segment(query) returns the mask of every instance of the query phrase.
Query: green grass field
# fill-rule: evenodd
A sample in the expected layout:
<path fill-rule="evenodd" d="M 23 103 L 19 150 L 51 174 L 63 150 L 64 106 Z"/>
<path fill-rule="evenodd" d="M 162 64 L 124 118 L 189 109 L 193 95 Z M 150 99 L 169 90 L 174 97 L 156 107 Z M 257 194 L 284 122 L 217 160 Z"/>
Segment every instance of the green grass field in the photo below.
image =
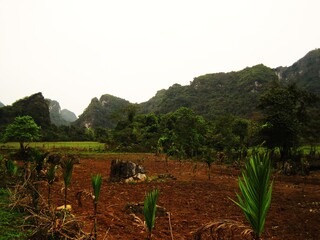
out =
<path fill-rule="evenodd" d="M 89 151 L 100 151 L 104 150 L 105 146 L 104 143 L 94 142 L 33 142 L 29 144 L 30 145 L 28 146 L 41 148 L 49 150 L 59 149 L 63 149 Z M 0 144 L 0 149 L 18 149 L 19 147 L 19 143 L 15 142 L 9 142 L 4 144 Z"/>

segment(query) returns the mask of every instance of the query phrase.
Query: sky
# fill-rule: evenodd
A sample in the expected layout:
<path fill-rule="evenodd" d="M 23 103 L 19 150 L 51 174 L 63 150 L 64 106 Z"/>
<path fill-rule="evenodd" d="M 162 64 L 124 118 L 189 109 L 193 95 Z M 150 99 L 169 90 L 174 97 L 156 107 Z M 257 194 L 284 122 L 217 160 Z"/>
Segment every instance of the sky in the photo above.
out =
<path fill-rule="evenodd" d="M 261 63 L 269 67 L 290 66 L 310 51 L 320 47 L 320 13 L 320 0 L 160 0 L 49 0 L 0 0 L 0 101 L 6 105 L 10 105 L 18 99 L 40 92 L 47 98 L 58 101 L 62 109 L 68 109 L 80 115 L 89 104 L 92 98 L 107 94 L 126 99 L 133 103 L 145 102 L 155 95 L 158 90 L 165 89 L 176 83 L 187 86 L 195 77 L 209 73 L 236 71 Z"/>

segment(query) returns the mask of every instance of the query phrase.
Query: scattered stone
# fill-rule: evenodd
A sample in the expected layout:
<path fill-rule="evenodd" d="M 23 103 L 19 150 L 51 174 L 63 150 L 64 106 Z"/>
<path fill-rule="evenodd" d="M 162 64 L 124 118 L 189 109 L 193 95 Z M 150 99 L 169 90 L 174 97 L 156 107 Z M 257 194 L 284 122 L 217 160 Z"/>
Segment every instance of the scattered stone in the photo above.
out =
<path fill-rule="evenodd" d="M 70 205 L 66 205 L 66 209 L 64 205 L 60 206 L 55 209 L 58 211 L 60 211 L 65 209 L 70 212 L 72 210 L 72 206 Z"/>
<path fill-rule="evenodd" d="M 142 166 L 132 162 L 128 161 L 123 161 L 116 159 L 117 160 L 112 160 L 111 164 L 110 173 L 110 181 L 115 182 L 125 181 L 126 179 L 130 179 L 136 182 L 136 180 L 141 181 L 146 179 L 145 171 L 143 167 Z M 128 180 L 127 181 L 131 182 Z"/>
<path fill-rule="evenodd" d="M 124 180 L 126 183 L 137 182 L 141 182 L 146 181 L 147 177 L 146 174 L 143 174 L 139 173 L 134 176 L 129 178 L 128 178 Z"/>

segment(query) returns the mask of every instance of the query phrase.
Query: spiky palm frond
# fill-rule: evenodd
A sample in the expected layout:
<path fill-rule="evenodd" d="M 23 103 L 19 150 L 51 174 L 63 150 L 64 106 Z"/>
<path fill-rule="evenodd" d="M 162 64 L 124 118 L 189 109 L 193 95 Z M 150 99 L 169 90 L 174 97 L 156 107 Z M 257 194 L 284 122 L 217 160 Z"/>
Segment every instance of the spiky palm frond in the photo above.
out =
<path fill-rule="evenodd" d="M 54 182 L 56 172 L 57 166 L 58 165 L 53 165 L 52 163 L 48 169 L 46 174 L 47 180 L 48 183 L 51 184 Z"/>
<path fill-rule="evenodd" d="M 259 239 L 264 229 L 265 222 L 267 213 L 269 209 L 271 203 L 273 182 L 270 182 L 271 169 L 270 160 L 268 154 L 264 154 L 263 156 L 257 154 L 252 157 L 246 162 L 244 171 L 242 173 L 242 180 L 239 176 L 239 188 L 241 192 L 242 197 L 237 193 L 238 202 L 231 199 L 234 203 L 240 207 L 244 213 L 246 218 L 250 224 L 254 232 L 256 239 Z"/>
<path fill-rule="evenodd" d="M 98 202 L 100 194 L 100 191 L 102 183 L 102 176 L 99 174 L 91 176 L 91 180 L 93 189 L 94 197 L 94 202 Z"/>
<path fill-rule="evenodd" d="M 146 223 L 146 225 L 150 234 L 151 234 L 152 230 L 153 229 L 155 224 L 156 208 L 157 208 L 156 205 L 159 194 L 159 190 L 157 189 L 154 190 L 148 193 L 147 194 L 145 198 L 144 205 L 144 215 Z"/>
<path fill-rule="evenodd" d="M 62 162 L 63 173 L 63 177 L 66 189 L 70 184 L 71 182 L 72 175 L 74 164 L 74 163 L 73 159 L 68 159 L 70 158 L 66 159 Z"/>

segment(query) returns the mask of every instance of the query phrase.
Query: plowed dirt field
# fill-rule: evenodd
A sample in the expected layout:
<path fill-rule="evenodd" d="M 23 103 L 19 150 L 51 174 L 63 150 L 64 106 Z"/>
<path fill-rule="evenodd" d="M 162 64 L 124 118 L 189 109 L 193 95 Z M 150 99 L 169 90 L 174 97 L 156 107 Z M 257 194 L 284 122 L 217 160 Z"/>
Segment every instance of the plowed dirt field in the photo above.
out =
<path fill-rule="evenodd" d="M 84 231 L 91 232 L 93 224 L 93 208 L 91 199 L 84 199 L 82 207 L 77 206 L 76 193 L 83 190 L 92 191 L 90 176 L 98 173 L 102 174 L 103 182 L 98 208 L 98 239 L 122 239 L 137 240 L 146 239 L 146 232 L 135 216 L 143 220 L 143 215 L 137 211 L 130 211 L 126 209 L 127 205 L 143 202 L 146 192 L 156 188 L 160 190 L 158 205 L 166 209 L 170 214 L 173 239 L 192 239 L 193 233 L 202 226 L 211 222 L 234 220 L 246 225 L 246 220 L 241 211 L 229 198 L 237 199 L 235 193 L 238 192 L 238 182 L 237 178 L 241 171 L 225 165 L 213 165 L 211 173 L 211 177 L 209 181 L 206 164 L 200 163 L 169 160 L 168 167 L 170 174 L 174 176 L 176 180 L 169 178 L 156 181 L 137 183 L 112 183 L 108 181 L 111 161 L 113 159 L 129 160 L 141 164 L 147 172 L 148 177 L 153 178 L 166 172 L 166 165 L 163 158 L 152 154 L 109 154 L 100 159 L 82 159 L 75 167 L 68 197 L 68 201 L 73 207 L 72 213 L 84 222 Z M 274 187 L 271 207 L 267 219 L 263 239 L 292 239 L 297 240 L 320 239 L 320 172 L 312 172 L 310 176 L 305 177 L 299 176 L 289 176 L 273 175 L 274 181 Z M 172 239 L 171 234 L 168 215 L 163 214 L 157 217 L 152 239 Z M 62 181 L 54 184 L 53 205 L 63 205 L 63 192 L 61 192 Z M 232 235 L 229 230 L 222 230 L 219 239 L 240 239 L 236 232 Z M 203 239 L 210 239 L 208 233 L 203 235 Z"/>

